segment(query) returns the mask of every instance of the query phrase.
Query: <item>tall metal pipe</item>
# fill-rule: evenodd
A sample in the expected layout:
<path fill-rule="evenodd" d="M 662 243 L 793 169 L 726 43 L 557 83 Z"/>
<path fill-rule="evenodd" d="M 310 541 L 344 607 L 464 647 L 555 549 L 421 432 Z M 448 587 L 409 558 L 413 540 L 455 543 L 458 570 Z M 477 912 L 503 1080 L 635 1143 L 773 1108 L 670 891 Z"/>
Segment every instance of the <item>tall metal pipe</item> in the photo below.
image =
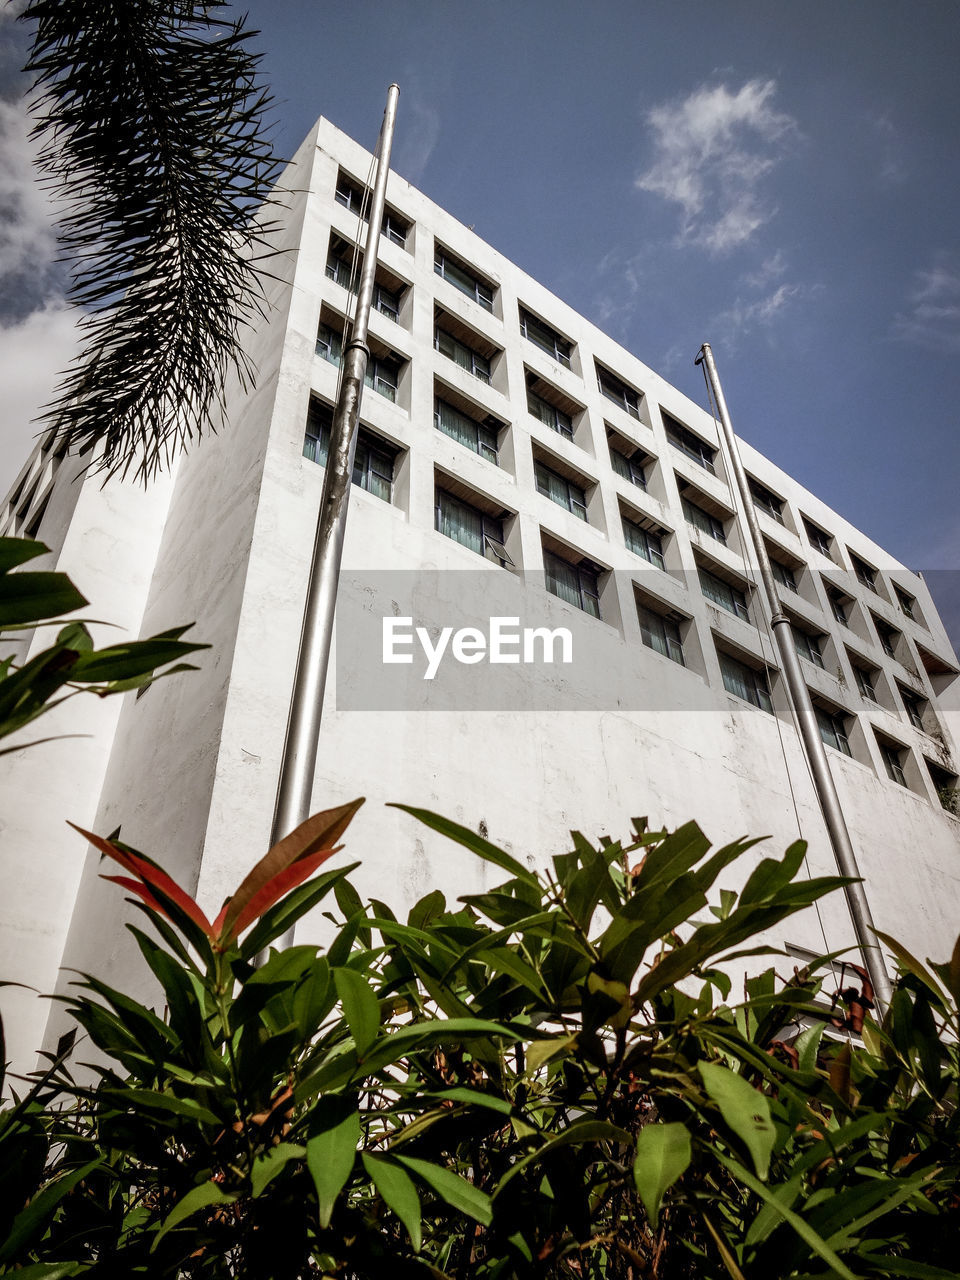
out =
<path fill-rule="evenodd" d="M 390 85 L 379 142 L 379 157 L 370 207 L 365 251 L 351 339 L 343 346 L 341 386 L 333 419 L 304 611 L 304 615 L 283 752 L 271 836 L 271 846 L 309 818 L 325 687 L 331 647 L 338 583 L 358 430 L 359 410 L 369 352 L 367 337 L 396 114 L 399 86 Z M 293 930 L 281 939 L 281 945 L 290 945 Z"/>
<path fill-rule="evenodd" d="M 749 535 L 760 571 L 763 591 L 788 691 L 839 872 L 843 877 L 856 877 L 858 882 L 844 886 L 847 906 L 864 965 L 872 982 L 879 1015 L 888 1007 L 892 996 L 892 987 L 875 933 L 871 912 L 828 759 L 795 647 L 790 620 L 783 610 L 747 480 L 736 446 L 734 433 L 710 345 L 704 342 L 695 363 L 704 363 L 719 415 L 725 457 L 734 477 Z"/>

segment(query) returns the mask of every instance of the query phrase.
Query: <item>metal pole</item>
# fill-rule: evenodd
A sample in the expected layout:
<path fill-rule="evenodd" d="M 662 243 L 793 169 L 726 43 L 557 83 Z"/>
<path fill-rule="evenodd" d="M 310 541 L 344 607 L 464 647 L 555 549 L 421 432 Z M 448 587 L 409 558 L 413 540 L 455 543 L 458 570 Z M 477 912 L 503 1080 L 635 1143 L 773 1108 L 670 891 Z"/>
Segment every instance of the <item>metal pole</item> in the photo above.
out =
<path fill-rule="evenodd" d="M 338 583 L 356 445 L 359 410 L 369 352 L 367 341 L 369 315 L 373 297 L 379 235 L 383 215 L 399 89 L 395 83 L 389 87 L 380 139 L 377 172 L 372 195 L 363 267 L 360 279 L 352 337 L 343 347 L 341 388 L 333 419 L 294 681 L 280 773 L 271 838 L 272 846 L 309 817 L 324 694 L 332 639 Z M 292 930 L 280 940 L 280 945 L 290 945 Z"/>
<path fill-rule="evenodd" d="M 734 433 L 710 345 L 704 342 L 695 363 L 704 362 L 718 410 L 726 457 L 734 477 L 749 534 L 758 563 L 765 597 L 789 694 L 813 778 L 818 799 L 840 874 L 846 877 L 856 877 L 858 882 L 844 886 L 848 910 L 864 964 L 873 985 L 878 1015 L 888 1007 L 892 996 L 892 987 L 876 937 L 871 913 L 828 759 L 794 643 L 790 620 L 781 607 L 776 584 L 745 474 L 735 443 Z"/>

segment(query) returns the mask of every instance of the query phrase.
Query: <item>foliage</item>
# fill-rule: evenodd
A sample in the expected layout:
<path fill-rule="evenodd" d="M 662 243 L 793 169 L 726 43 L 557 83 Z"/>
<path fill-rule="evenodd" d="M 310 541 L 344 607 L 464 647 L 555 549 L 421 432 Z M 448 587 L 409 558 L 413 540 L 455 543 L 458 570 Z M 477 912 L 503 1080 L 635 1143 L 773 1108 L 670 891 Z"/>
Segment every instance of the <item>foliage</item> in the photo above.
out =
<path fill-rule="evenodd" d="M 50 571 L 26 571 L 21 566 L 49 551 L 43 543 L 19 538 L 0 538 L 0 632 L 10 640 L 17 631 L 29 631 L 40 625 L 59 625 L 56 641 L 19 666 L 12 655 L 0 659 L 0 738 L 15 733 L 79 692 L 91 692 L 103 697 L 136 689 L 163 676 L 194 668 L 176 660 L 209 646 L 181 640 L 189 625 L 171 629 L 148 639 L 95 649 L 88 627 L 80 620 L 64 622 L 58 615 L 80 609 L 88 603 L 66 574 Z M 0 749 L 0 756 L 21 750 L 31 742 Z"/>
<path fill-rule="evenodd" d="M 380 901 L 364 906 L 343 868 L 320 871 L 357 804 L 318 815 L 266 855 L 213 921 L 151 861 L 117 842 L 87 837 L 128 874 L 116 880 L 135 895 L 153 930 L 132 930 L 164 997 L 163 1017 L 90 976 L 67 1002 L 103 1061 L 94 1084 L 75 1084 L 60 1066 L 53 1074 L 72 1105 L 42 1113 L 49 1154 L 40 1195 L 9 1189 L 15 1243 L 0 1258 L 26 1275 L 201 1277 L 409 1276 L 510 1278 L 952 1276 L 958 1220 L 957 1063 L 960 944 L 949 964 L 925 966 L 886 938 L 903 971 L 882 1026 L 869 1017 L 869 991 L 856 981 L 824 1003 L 817 974 L 805 969 L 780 981 L 771 970 L 746 980 L 744 1001 L 732 1004 L 727 969 L 766 950 L 758 938 L 841 883 L 835 878 L 797 880 L 805 848 L 758 859 L 739 894 L 713 886 L 752 841 L 714 850 L 692 822 L 669 834 L 638 827 L 630 843 L 593 846 L 574 832 L 572 849 L 539 874 L 470 831 L 420 810 L 408 811 L 507 874 L 503 884 L 451 906 L 434 890 L 401 921 Z M 329 945 L 270 950 L 258 968 L 253 961 L 297 919 L 333 896 Z"/>
<path fill-rule="evenodd" d="M 240 324 L 260 307 L 261 288 L 253 257 L 260 236 L 250 220 L 251 206 L 265 199 L 276 168 L 261 125 L 268 98 L 258 85 L 257 65 L 243 21 L 221 17 L 227 4 L 179 0 L 32 0 L 21 17 L 36 24 L 27 71 L 33 75 L 36 134 L 44 141 L 38 162 L 62 208 L 61 241 L 74 273 L 69 298 L 84 311 L 85 346 L 72 370 L 65 376 L 48 417 L 70 446 L 102 445 L 97 468 L 126 474 L 132 464 L 145 480 L 185 441 L 209 425 L 231 367 L 247 378 L 252 370 L 241 346 Z"/>

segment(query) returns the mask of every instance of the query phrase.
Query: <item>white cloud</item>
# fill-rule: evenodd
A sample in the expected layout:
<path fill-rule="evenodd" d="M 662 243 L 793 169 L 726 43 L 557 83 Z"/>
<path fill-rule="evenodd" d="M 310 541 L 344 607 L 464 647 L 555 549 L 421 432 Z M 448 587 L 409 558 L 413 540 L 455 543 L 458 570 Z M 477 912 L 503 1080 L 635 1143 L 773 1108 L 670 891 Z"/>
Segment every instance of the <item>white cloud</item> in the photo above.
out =
<path fill-rule="evenodd" d="M 397 148 L 394 166 L 407 180 L 416 183 L 421 179 L 440 136 L 441 118 L 438 111 L 421 99 L 415 88 L 412 96 L 408 95 L 405 105 L 405 123 L 402 138 Z"/>
<path fill-rule="evenodd" d="M 657 105 L 647 115 L 653 136 L 654 156 L 652 165 L 637 177 L 635 186 L 679 205 L 683 213 L 680 242 L 693 243 L 715 254 L 723 254 L 744 243 L 777 212 L 762 194 L 762 181 L 779 161 L 785 139 L 796 132 L 795 120 L 772 107 L 777 82 L 754 79 L 734 92 L 725 85 L 701 86 L 683 100 Z"/>
<path fill-rule="evenodd" d="M 35 144 L 29 137 L 30 122 L 24 101 L 7 101 L 0 99 L 0 275 L 7 277 L 29 275 L 42 278 L 53 263 L 56 254 L 53 203 L 37 181 L 34 170 Z"/>
<path fill-rule="evenodd" d="M 960 257 L 941 252 L 929 268 L 915 272 L 907 299 L 908 309 L 895 317 L 893 328 L 895 336 L 905 341 L 939 352 L 960 352 Z"/>
<path fill-rule="evenodd" d="M 3 389 L 4 406 L 2 436 L 0 440 L 0 495 L 6 493 L 34 444 L 40 427 L 34 419 L 52 398 L 58 376 L 72 360 L 78 350 L 76 324 L 80 312 L 60 302 L 50 302 L 16 323 L 0 327 L 0 385 Z"/>
<path fill-rule="evenodd" d="M 774 290 L 761 297 L 745 300 L 738 296 L 735 302 L 729 308 L 715 316 L 710 322 L 709 329 L 719 335 L 718 345 L 724 345 L 729 349 L 742 337 L 758 330 L 770 329 L 782 316 L 793 302 L 809 294 L 810 290 L 799 284 L 782 283 Z"/>

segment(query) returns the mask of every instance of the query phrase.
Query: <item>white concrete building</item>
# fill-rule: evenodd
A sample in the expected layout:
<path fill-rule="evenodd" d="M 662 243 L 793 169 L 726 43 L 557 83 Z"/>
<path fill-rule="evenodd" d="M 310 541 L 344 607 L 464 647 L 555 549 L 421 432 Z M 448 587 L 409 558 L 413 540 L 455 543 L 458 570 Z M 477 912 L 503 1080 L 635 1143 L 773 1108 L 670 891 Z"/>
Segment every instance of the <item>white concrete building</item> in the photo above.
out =
<path fill-rule="evenodd" d="M 489 884 L 490 871 L 385 803 L 424 805 L 463 822 L 536 865 L 565 846 L 568 829 L 626 837 L 633 814 L 668 827 L 694 817 L 716 844 L 744 835 L 770 835 L 777 851 L 802 834 L 812 875 L 835 868 L 793 724 L 712 417 L 395 174 L 390 176 L 371 335 L 373 355 L 347 533 L 338 661 L 329 681 L 314 793 L 315 808 L 367 795 L 347 840 L 360 888 L 403 910 L 433 886 L 453 897 Z M 0 977 L 52 992 L 64 967 L 92 971 L 136 991 L 141 965 L 121 924 L 128 909 L 65 820 L 122 838 L 153 856 L 213 911 L 267 845 L 323 471 L 324 430 L 336 392 L 340 338 L 353 301 L 348 272 L 369 153 L 321 119 L 288 170 L 270 313 L 248 339 L 260 376 L 252 394 L 234 390 L 224 426 L 147 489 L 83 476 L 83 461 L 36 450 L 0 512 L 0 532 L 38 535 L 93 603 L 89 612 L 141 637 L 195 619 L 195 637 L 212 644 L 195 673 L 164 680 L 140 697 L 75 699 L 55 716 L 60 733 L 86 733 L 4 758 L 0 786 L 4 891 L 0 905 Z M 876 921 L 921 955 L 949 956 L 960 920 L 960 821 L 957 802 L 958 665 L 924 582 L 742 441 L 740 447 L 796 638 Z M 502 617 L 570 631 L 579 661 L 469 666 L 446 660 L 431 682 L 412 639 L 408 666 L 383 665 L 379 646 L 384 616 L 435 630 Z M 49 1006 L 10 987 L 2 992 L 12 1056 L 22 1065 L 43 1039 Z M 819 950 L 851 942 L 845 907 L 839 894 L 774 941 Z M 297 937 L 311 939 L 323 925 L 306 920 Z"/>

